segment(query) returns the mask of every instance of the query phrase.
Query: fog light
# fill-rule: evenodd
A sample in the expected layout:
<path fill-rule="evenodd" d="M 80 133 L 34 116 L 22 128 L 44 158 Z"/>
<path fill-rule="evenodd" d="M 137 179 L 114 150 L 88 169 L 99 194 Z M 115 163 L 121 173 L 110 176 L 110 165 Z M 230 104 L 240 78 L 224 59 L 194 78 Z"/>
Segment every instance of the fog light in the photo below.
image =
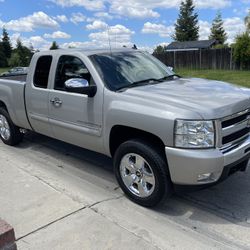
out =
<path fill-rule="evenodd" d="M 215 177 L 214 173 L 206 173 L 198 175 L 197 181 L 200 182 L 212 182 L 216 181 L 217 178 Z"/>

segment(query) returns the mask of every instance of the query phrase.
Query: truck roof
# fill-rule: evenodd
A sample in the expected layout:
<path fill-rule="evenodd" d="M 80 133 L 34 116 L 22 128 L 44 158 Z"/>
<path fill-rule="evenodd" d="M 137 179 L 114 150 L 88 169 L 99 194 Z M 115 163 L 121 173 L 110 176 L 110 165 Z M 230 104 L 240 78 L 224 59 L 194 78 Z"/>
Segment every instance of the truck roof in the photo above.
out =
<path fill-rule="evenodd" d="M 131 52 L 136 50 L 132 49 L 126 48 L 121 48 L 117 49 L 118 48 L 114 49 L 87 49 L 61 49 L 53 50 L 43 51 L 35 53 L 35 55 L 39 55 L 37 56 L 44 55 L 59 55 L 71 52 L 78 52 L 82 53 L 87 56 L 98 54 L 108 53 L 113 52 Z"/>

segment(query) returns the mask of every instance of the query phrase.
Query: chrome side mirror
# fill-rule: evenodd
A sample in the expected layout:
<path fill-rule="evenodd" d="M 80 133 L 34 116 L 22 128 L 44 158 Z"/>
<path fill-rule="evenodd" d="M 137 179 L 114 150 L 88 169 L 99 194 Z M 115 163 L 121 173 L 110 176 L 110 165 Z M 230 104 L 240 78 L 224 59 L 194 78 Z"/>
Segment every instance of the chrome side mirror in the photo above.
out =
<path fill-rule="evenodd" d="M 89 82 L 85 79 L 81 78 L 72 78 L 68 80 L 65 83 L 65 85 L 66 89 L 73 88 L 87 87 L 89 86 Z"/>
<path fill-rule="evenodd" d="M 86 79 L 80 78 L 71 78 L 65 82 L 65 89 L 69 92 L 84 94 L 89 96 L 90 97 L 94 97 L 96 93 L 97 89 L 96 85 L 90 86 L 88 81 Z"/>

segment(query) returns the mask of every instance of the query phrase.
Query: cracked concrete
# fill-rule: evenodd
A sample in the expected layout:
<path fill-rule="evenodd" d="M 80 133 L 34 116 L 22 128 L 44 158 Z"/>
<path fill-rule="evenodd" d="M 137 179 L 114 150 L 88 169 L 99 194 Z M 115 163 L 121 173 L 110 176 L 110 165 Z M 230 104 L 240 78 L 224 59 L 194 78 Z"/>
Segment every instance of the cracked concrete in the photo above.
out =
<path fill-rule="evenodd" d="M 145 249 L 250 249 L 250 230 L 248 221 L 250 217 L 250 192 L 249 173 L 236 175 L 226 182 L 218 186 L 191 194 L 174 196 L 160 207 L 153 209 L 146 209 L 130 202 L 119 189 L 112 173 L 112 162 L 107 157 L 91 152 L 42 136 L 30 133 L 19 147 L 13 148 L 0 144 L 0 216 L 14 226 L 16 233 L 18 249 Z"/>
<path fill-rule="evenodd" d="M 134 248 L 143 249 L 158 249 L 139 237 L 136 236 L 125 230 L 123 230 L 118 226 L 102 217 L 102 216 L 88 208 L 84 210 L 52 225 L 45 230 L 41 230 L 36 233 L 31 235 L 18 243 L 19 249 L 95 249 L 136 249 Z"/>

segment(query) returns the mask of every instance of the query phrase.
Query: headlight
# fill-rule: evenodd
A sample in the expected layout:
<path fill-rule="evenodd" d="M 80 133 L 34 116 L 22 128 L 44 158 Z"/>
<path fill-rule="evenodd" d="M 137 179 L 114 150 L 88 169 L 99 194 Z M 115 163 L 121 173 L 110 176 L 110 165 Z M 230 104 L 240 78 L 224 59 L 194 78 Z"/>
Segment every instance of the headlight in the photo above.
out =
<path fill-rule="evenodd" d="M 176 147 L 185 148 L 210 148 L 215 147 L 215 135 L 214 122 L 212 121 L 200 121 L 180 120 L 176 120 L 175 127 L 175 145 Z"/>

